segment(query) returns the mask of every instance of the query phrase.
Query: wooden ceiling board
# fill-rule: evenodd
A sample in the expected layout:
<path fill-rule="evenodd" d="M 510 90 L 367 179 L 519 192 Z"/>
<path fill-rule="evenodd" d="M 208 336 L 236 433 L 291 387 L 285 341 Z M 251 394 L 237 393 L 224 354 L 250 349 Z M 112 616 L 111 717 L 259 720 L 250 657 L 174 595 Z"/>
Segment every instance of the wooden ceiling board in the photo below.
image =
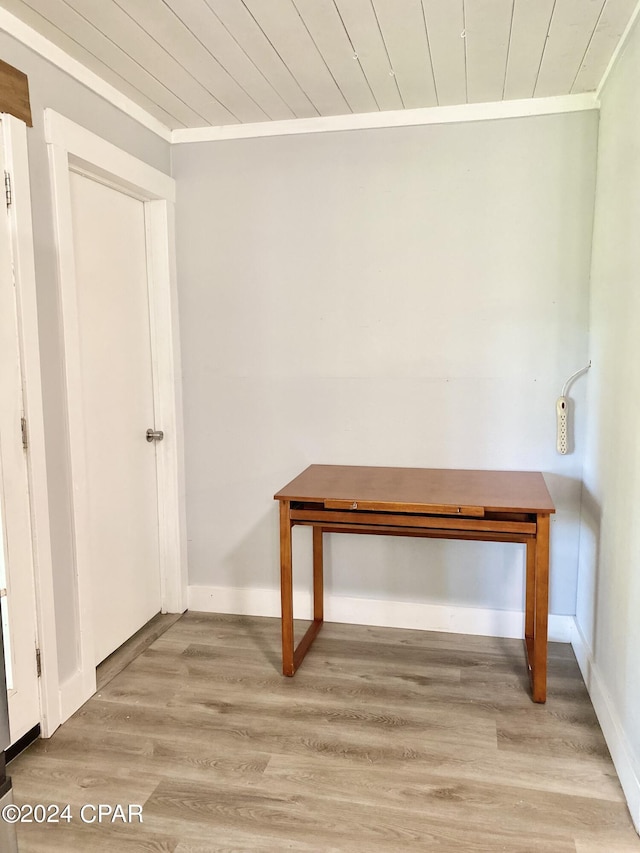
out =
<path fill-rule="evenodd" d="M 261 109 L 268 118 L 274 120 L 284 120 L 296 117 L 291 110 L 241 47 L 224 26 L 205 0 L 165 0 L 168 6 L 187 29 L 191 31 L 211 55 L 215 57 L 222 67 L 252 99 Z"/>
<path fill-rule="evenodd" d="M 465 43 L 463 36 L 464 24 L 463 0 L 422 0 L 424 9 L 435 81 L 437 100 L 438 105 L 451 105 L 467 103 L 466 78 Z"/>
<path fill-rule="evenodd" d="M 169 129 L 199 128 L 357 114 L 435 106 L 486 103 L 587 93 L 596 90 L 636 10 L 638 0 L 0 0 L 8 31 L 30 46 L 30 27 L 121 93 L 135 105 Z M 77 72 L 78 79 L 91 86 L 91 76 Z M 42 55 L 56 62 L 43 41 Z M 66 66 L 62 58 L 57 61 L 73 75 L 73 64 Z M 110 88 L 95 87 L 108 97 Z M 121 104 L 115 91 L 112 102 Z"/>
<path fill-rule="evenodd" d="M 252 60 L 256 66 L 278 93 L 297 118 L 318 117 L 318 112 L 300 86 L 250 12 L 241 0 L 205 0 L 229 33 Z"/>
<path fill-rule="evenodd" d="M 209 52 L 200 39 L 190 31 L 164 0 L 114 0 L 118 5 L 134 20 L 184 68 L 219 103 L 239 122 L 256 122 L 270 118 L 251 97 L 228 73 L 216 58 Z"/>
<path fill-rule="evenodd" d="M 571 89 L 571 93 L 580 93 L 593 91 L 598 88 L 611 57 L 615 50 L 620 39 L 620 35 L 626 27 L 637 5 L 637 0 L 607 0 Z"/>
<path fill-rule="evenodd" d="M 372 0 L 405 109 L 437 106 L 437 99 L 424 11 L 421 0 Z"/>
<path fill-rule="evenodd" d="M 570 92 L 592 36 L 604 7 L 606 0 L 556 0 L 556 3 L 534 94 L 538 97 L 550 96 L 558 91 Z"/>
<path fill-rule="evenodd" d="M 312 38 L 292 0 L 244 0 L 245 4 L 320 115 L 336 115 L 350 112 L 349 106 Z"/>
<path fill-rule="evenodd" d="M 504 99 L 516 99 L 533 97 L 540 66 L 556 0 L 515 0 L 504 94 Z"/>
<path fill-rule="evenodd" d="M 502 100 L 508 56 L 514 0 L 465 0 L 465 30 L 467 81 L 467 99 L 469 103 L 489 102 Z"/>
<path fill-rule="evenodd" d="M 168 127 L 172 129 L 184 126 L 191 126 L 202 119 L 162 84 L 154 78 L 142 67 L 62 0 L 30 0 L 30 4 L 17 0 L 2 0 L 2 6 L 33 28 L 44 35 L 56 45 L 127 96 Z M 87 46 L 92 44 L 92 52 Z"/>
<path fill-rule="evenodd" d="M 394 110 L 403 108 L 402 100 L 375 12 L 371 0 L 335 0 L 336 6 L 349 35 L 359 61 L 380 110 Z"/>
<path fill-rule="evenodd" d="M 234 116 L 212 97 L 207 90 L 129 15 L 113 0 L 66 0 L 74 9 L 89 19 L 105 35 L 146 68 L 150 74 L 174 92 L 198 114 L 204 124 L 212 125 L 236 123 Z"/>
<path fill-rule="evenodd" d="M 355 57 L 355 52 L 333 0 L 293 0 L 295 5 L 316 45 L 350 108 L 354 113 L 373 112 L 378 109 L 375 99 L 361 66 Z"/>

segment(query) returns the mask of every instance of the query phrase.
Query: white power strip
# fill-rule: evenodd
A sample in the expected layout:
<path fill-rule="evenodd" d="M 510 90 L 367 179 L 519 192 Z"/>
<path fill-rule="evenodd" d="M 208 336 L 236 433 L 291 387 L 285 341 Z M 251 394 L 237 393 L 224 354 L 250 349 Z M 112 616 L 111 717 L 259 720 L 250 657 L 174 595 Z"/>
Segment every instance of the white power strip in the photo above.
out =
<path fill-rule="evenodd" d="M 568 397 L 562 396 L 558 398 L 556 406 L 557 422 L 557 453 L 564 455 L 568 453 Z"/>
<path fill-rule="evenodd" d="M 591 365 L 591 360 L 588 365 L 572 374 L 563 386 L 561 394 L 556 403 L 556 413 L 557 425 L 556 446 L 557 452 L 563 456 L 571 452 L 569 446 L 569 428 L 568 424 L 569 406 L 568 390 L 573 380 L 590 369 Z"/>

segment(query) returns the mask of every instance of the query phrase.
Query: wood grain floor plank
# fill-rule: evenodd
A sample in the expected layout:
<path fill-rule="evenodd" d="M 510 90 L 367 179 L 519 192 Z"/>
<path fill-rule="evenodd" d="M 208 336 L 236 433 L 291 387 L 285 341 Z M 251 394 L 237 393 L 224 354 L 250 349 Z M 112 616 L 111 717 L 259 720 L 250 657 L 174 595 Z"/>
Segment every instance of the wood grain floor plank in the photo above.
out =
<path fill-rule="evenodd" d="M 231 837 L 226 837 L 224 833 L 216 833 L 216 841 L 197 840 L 181 841 L 176 848 L 175 853 L 280 853 L 284 850 L 294 853 L 318 853 L 318 848 L 315 843 L 297 842 L 287 841 L 284 848 L 281 841 L 274 841 L 258 838 L 254 835 L 247 835 L 244 841 L 235 833 L 231 833 Z M 323 848 L 322 853 L 343 853 L 345 848 L 328 847 L 330 848 Z M 372 851 L 372 853 L 379 853 L 379 851 Z"/>
<path fill-rule="evenodd" d="M 495 814 L 491 817 L 490 826 L 467 820 L 460 822 L 452 818 L 452 813 L 460 814 L 461 803 L 446 791 L 426 802 L 417 811 L 413 806 L 394 808 L 378 803 L 374 806 L 343 798 L 327 799 L 314 793 L 274 791 L 238 792 L 213 787 L 188 785 L 177 782 L 163 782 L 149 801 L 146 811 L 157 821 L 177 819 L 189 814 L 197 824 L 208 823 L 225 831 L 252 832 L 256 837 L 304 841 L 314 837 L 319 851 L 332 846 L 347 850 L 380 848 L 390 851 L 401 850 L 494 851 L 502 846 L 514 853 L 531 850 L 530 842 L 524 841 L 516 828 L 495 825 Z M 574 841 L 561 838 L 556 832 L 545 833 L 544 827 L 538 829 L 536 850 L 558 853 L 575 853 Z M 191 821 L 187 821 L 187 833 L 191 830 Z M 465 814 L 470 804 L 464 802 Z"/>
<path fill-rule="evenodd" d="M 614 853 L 639 853 L 640 849 L 640 839 L 631 826 L 624 831 L 617 833 L 608 833 L 603 837 L 598 837 L 599 833 L 593 833 L 590 838 L 578 836 L 575 841 L 576 849 L 576 853 L 604 853 L 610 851 Z"/>
<path fill-rule="evenodd" d="M 245 843 L 241 843 L 236 837 L 230 840 L 216 835 L 216 840 L 213 844 L 205 840 L 180 842 L 173 853 L 280 853 L 283 849 L 297 853 L 318 853 L 318 848 L 315 843 L 295 842 L 287 841 L 285 848 L 280 841 L 273 842 L 252 836 L 248 837 Z M 323 849 L 323 853 L 341 853 L 345 848 L 330 847 Z"/>
<path fill-rule="evenodd" d="M 49 741 L 40 741 L 31 748 L 29 763 L 23 771 L 22 778 L 27 779 L 41 766 L 46 768 L 50 759 L 59 762 L 66 762 L 73 767 L 78 767 L 89 753 L 95 765 L 101 768 L 100 779 L 108 771 L 117 769 L 120 762 L 126 767 L 135 766 L 135 773 L 154 779 L 154 787 L 161 778 L 174 775 L 175 767 L 180 766 L 180 778 L 196 780 L 231 780 L 238 782 L 253 783 L 261 777 L 272 756 L 269 754 L 240 750 L 235 746 L 225 749 L 224 745 L 204 738 L 198 741 L 154 738 L 141 736 L 124 740 L 119 732 L 104 732 L 97 736 L 91 731 L 74 729 L 58 731 Z M 46 749 L 36 747 L 47 743 Z"/>
<path fill-rule="evenodd" d="M 386 783 L 402 791 L 405 786 L 421 785 L 426 781 L 440 785 L 443 778 L 491 785 L 497 780 L 503 785 L 513 789 L 513 796 L 519 796 L 519 789 L 535 789 L 546 793 L 596 799 L 621 804 L 625 802 L 619 782 L 611 767 L 607 773 L 595 761 L 591 768 L 581 765 L 577 767 L 575 761 L 557 758 L 532 765 L 530 756 L 470 749 L 444 749 L 431 750 L 424 763 L 395 766 Z M 356 781 L 363 770 L 358 766 L 352 767 L 342 760 L 323 756 L 321 763 L 312 757 L 293 755 L 273 755 L 265 771 L 266 777 L 299 777 L 302 781 L 322 773 L 333 779 Z M 379 782 L 381 777 L 374 776 L 374 781 Z"/>
<path fill-rule="evenodd" d="M 553 827 L 553 835 L 571 840 L 576 832 L 592 830 L 618 831 L 628 826 L 628 815 L 625 803 L 545 790 L 522 787 L 515 791 L 512 786 L 496 779 L 492 781 L 462 780 L 456 775 L 432 775 L 430 767 L 425 767 L 421 778 L 416 772 L 405 778 L 401 771 L 395 773 L 393 781 L 378 767 L 342 770 L 338 773 L 328 771 L 321 761 L 307 762 L 303 772 L 279 772 L 273 764 L 266 776 L 279 782 L 274 788 L 284 795 L 294 796 L 301 790 L 312 790 L 316 798 L 348 800 L 354 807 L 361 806 L 397 808 L 418 815 L 423 809 L 432 819 L 437 817 L 445 821 L 458 816 L 461 802 L 465 804 L 465 819 L 468 827 L 474 827 L 481 833 L 499 812 L 501 827 L 517 834 L 526 834 L 527 829 L 544 815 L 544 824 Z"/>
<path fill-rule="evenodd" d="M 146 649 L 161 636 L 180 618 L 180 614 L 166 614 L 158 613 L 127 641 L 99 664 L 96 670 L 96 682 L 98 691 L 111 681 L 115 676 L 121 672 Z"/>
<path fill-rule="evenodd" d="M 145 803 L 158 784 L 156 776 L 141 772 L 139 768 L 127 766 L 115 767 L 112 760 L 98 772 L 79 761 L 73 762 L 61 761 L 52 756 L 31 756 L 24 768 L 14 780 L 14 800 L 19 803 L 40 802 L 39 795 L 44 787 L 51 785 L 55 790 L 55 799 L 51 801 L 59 805 L 69 803 L 81 806 L 86 803 L 116 803 L 124 801 L 134 803 Z"/>
<path fill-rule="evenodd" d="M 81 851 L 81 853 L 175 853 L 181 836 L 171 837 L 163 833 L 155 833 L 141 827 L 132 828 L 97 826 L 78 822 L 70 825 L 21 825 L 19 836 L 19 853 L 52 853 L 52 851 Z"/>
<path fill-rule="evenodd" d="M 538 726 L 536 731 L 523 730 L 521 726 L 502 723 L 498 730 L 498 748 L 502 750 L 515 751 L 541 757 L 564 755 L 565 756 L 574 756 L 582 754 L 609 759 L 609 752 L 600 730 L 591 726 L 583 727 Z"/>
<path fill-rule="evenodd" d="M 242 746 L 255 751 L 260 748 L 271 753 L 291 752 L 303 755 L 339 755 L 356 762 L 404 762 L 424 760 L 432 744 L 448 743 L 452 747 L 458 746 L 462 737 L 474 745 L 496 750 L 495 725 L 483 728 L 475 722 L 465 728 L 458 726 L 447 726 L 445 720 L 422 732 L 416 728 L 412 732 L 381 730 L 373 731 L 356 723 L 337 725 L 327 722 L 313 725 L 289 720 L 286 716 L 268 718 L 266 714 L 257 718 L 254 714 L 223 714 L 195 709 L 151 707 L 104 702 L 84 708 L 77 725 L 89 730 L 97 728 L 121 734 L 123 738 L 138 738 L 153 729 L 155 739 L 191 740 L 197 743 L 213 741 L 227 749 Z"/>
<path fill-rule="evenodd" d="M 19 826 L 20 853 L 155 851 L 159 853 L 421 853 L 640 853 L 640 842 L 632 827 L 625 801 L 571 649 L 554 643 L 549 647 L 549 701 L 542 707 L 531 702 L 524 672 L 524 654 L 521 641 L 327 623 L 294 679 L 280 675 L 280 620 L 187 613 L 101 689 L 50 740 L 37 742 L 9 765 L 17 801 L 30 802 L 143 802 L 144 824 L 137 826 Z"/>

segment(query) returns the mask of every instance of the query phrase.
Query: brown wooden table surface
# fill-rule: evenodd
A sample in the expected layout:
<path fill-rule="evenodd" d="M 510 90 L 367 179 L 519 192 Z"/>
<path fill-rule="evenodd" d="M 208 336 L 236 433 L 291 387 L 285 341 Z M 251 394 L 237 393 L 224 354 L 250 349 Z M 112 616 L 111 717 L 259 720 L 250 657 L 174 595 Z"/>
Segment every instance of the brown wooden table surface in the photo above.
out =
<path fill-rule="evenodd" d="M 546 677 L 549 565 L 549 519 L 555 509 L 542 474 L 537 472 L 495 471 L 320 465 L 312 465 L 274 495 L 280 504 L 280 527 L 283 669 L 285 676 L 294 674 L 321 628 L 323 620 L 323 533 L 359 533 L 526 543 L 525 645 L 534 702 L 546 701 Z M 296 523 L 313 527 L 314 622 L 296 648 L 293 633 L 293 595 L 291 529 Z"/>
<path fill-rule="evenodd" d="M 311 465 L 275 495 L 276 500 L 303 501 L 356 501 L 361 505 L 368 502 L 382 504 L 420 506 L 423 512 L 434 506 L 471 506 L 493 511 L 538 512 L 554 513 L 555 509 L 542 474 L 538 472 L 530 472 L 347 466 L 327 465 Z"/>

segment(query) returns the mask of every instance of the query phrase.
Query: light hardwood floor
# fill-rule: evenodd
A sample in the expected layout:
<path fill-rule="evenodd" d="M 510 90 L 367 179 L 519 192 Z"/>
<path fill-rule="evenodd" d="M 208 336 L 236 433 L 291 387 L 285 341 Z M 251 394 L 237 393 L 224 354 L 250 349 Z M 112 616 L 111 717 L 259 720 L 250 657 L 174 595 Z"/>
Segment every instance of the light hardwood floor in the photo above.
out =
<path fill-rule="evenodd" d="M 101 691 L 113 678 L 121 672 L 134 660 L 141 654 L 173 624 L 180 618 L 180 614 L 159 614 L 155 616 L 125 643 L 98 665 L 96 669 L 96 678 L 97 692 Z"/>
<path fill-rule="evenodd" d="M 640 853 L 640 845 L 570 646 L 550 645 L 549 697 L 546 706 L 534 705 L 528 695 L 521 641 L 332 624 L 327 624 L 293 680 L 280 675 L 279 620 L 188 613 L 94 696 L 48 741 L 38 741 L 10 765 L 16 803 L 71 803 L 71 824 L 19 826 L 20 853 L 162 851 L 166 853 L 273 853 L 383 853 L 436 851 L 440 853 Z M 84 804 L 143 804 L 143 825 L 82 824 L 78 810 Z"/>

